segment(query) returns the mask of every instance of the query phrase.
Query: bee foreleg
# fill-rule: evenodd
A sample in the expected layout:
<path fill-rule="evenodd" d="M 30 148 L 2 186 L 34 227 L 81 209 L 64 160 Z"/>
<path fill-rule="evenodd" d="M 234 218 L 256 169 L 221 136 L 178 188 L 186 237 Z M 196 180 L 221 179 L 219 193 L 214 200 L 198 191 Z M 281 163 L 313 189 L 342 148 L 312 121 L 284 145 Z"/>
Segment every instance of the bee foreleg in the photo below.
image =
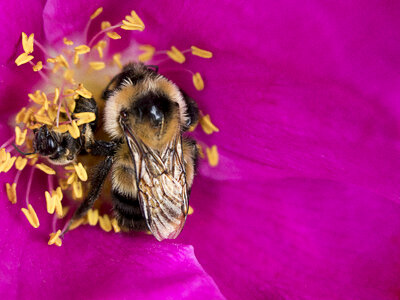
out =
<path fill-rule="evenodd" d="M 115 153 L 117 149 L 118 145 L 118 143 L 114 142 L 109 142 L 100 140 L 96 140 L 88 147 L 87 151 L 91 154 L 97 156 L 113 156 Z"/>
<path fill-rule="evenodd" d="M 98 198 L 100 194 L 102 188 L 109 172 L 112 166 L 113 160 L 113 156 L 107 156 L 105 160 L 97 165 L 91 178 L 90 189 L 86 198 L 80 205 L 69 222 L 67 226 L 63 231 L 62 235 L 64 235 L 69 229 L 73 221 L 78 220 L 86 215 L 88 211 L 93 205 Z"/>

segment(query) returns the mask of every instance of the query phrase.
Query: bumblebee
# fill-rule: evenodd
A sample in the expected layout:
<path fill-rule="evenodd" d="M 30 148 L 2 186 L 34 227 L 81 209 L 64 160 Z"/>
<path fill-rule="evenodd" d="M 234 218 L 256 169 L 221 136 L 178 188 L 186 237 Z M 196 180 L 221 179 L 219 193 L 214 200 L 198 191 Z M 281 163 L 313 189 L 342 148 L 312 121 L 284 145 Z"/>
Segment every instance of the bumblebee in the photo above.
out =
<path fill-rule="evenodd" d="M 85 216 L 100 194 L 104 183 L 109 173 L 111 173 L 112 199 L 113 211 L 120 226 L 130 230 L 142 230 L 149 229 L 158 240 L 177 238 L 182 229 L 189 209 L 188 202 L 198 156 L 197 144 L 194 140 L 183 136 L 184 132 L 198 121 L 198 105 L 173 83 L 162 75 L 153 67 L 137 63 L 130 63 L 123 68 L 121 72 L 114 77 L 103 92 L 105 102 L 104 113 L 104 129 L 110 137 L 110 141 L 95 141 L 90 144 L 90 154 L 106 156 L 94 169 L 87 196 L 75 212 L 67 228 L 66 232 L 73 221 Z"/>

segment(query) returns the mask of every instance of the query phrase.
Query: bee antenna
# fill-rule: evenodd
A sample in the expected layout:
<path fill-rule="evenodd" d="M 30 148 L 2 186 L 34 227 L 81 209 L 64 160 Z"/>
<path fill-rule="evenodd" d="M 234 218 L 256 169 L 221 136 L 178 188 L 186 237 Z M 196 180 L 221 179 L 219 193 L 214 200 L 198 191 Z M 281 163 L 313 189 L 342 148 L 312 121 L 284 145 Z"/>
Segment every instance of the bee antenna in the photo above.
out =
<path fill-rule="evenodd" d="M 22 151 L 13 143 L 12 146 L 13 144 L 13 146 L 17 151 L 19 153 L 26 156 L 27 155 L 35 154 L 37 152 L 35 151 L 36 152 L 26 153 Z"/>

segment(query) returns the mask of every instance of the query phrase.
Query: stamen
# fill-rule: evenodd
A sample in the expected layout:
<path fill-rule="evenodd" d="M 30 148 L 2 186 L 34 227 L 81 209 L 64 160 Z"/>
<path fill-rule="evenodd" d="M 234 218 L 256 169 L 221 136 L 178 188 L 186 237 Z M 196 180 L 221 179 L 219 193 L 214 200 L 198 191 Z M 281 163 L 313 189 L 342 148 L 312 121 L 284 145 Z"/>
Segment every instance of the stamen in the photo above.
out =
<path fill-rule="evenodd" d="M 76 164 L 74 164 L 74 168 L 80 180 L 85 182 L 86 180 L 87 182 L 88 176 L 86 170 L 82 164 L 82 163 L 79 162 L 76 166 Z"/>
<path fill-rule="evenodd" d="M 56 243 L 56 242 L 59 238 L 59 237 L 61 234 L 61 230 L 59 230 L 55 233 L 51 233 L 50 236 L 50 238 L 48 242 L 48 245 L 52 245 L 52 244 Z M 61 242 L 61 239 L 60 240 Z"/>
<path fill-rule="evenodd" d="M 19 55 L 15 61 L 16 65 L 19 66 L 26 63 L 30 61 L 34 58 L 32 55 L 29 55 L 24 52 L 20 55 Z"/>
<path fill-rule="evenodd" d="M 36 164 L 35 167 L 39 169 L 49 175 L 54 175 L 56 174 L 55 170 L 54 170 L 50 167 L 42 163 L 38 164 Z"/>
<path fill-rule="evenodd" d="M 16 187 L 16 183 L 14 183 L 11 185 L 8 183 L 6 183 L 6 190 L 7 196 L 9 200 L 12 204 L 15 204 L 17 202 Z"/>
<path fill-rule="evenodd" d="M 85 39 L 86 42 L 87 40 L 87 36 L 89 28 L 93 19 L 94 19 L 102 13 L 103 9 L 102 7 L 99 7 L 90 17 L 85 27 L 84 33 L 83 36 Z"/>
<path fill-rule="evenodd" d="M 16 160 L 15 165 L 16 169 L 20 171 L 22 171 L 25 167 L 27 163 L 27 158 L 22 158 L 20 155 Z"/>
<path fill-rule="evenodd" d="M 103 51 L 105 48 L 107 44 L 107 42 L 103 40 L 101 40 L 93 47 L 96 48 L 98 51 L 100 59 L 101 57 L 102 59 L 104 55 Z"/>
<path fill-rule="evenodd" d="M 24 214 L 29 222 L 34 228 L 38 228 L 40 225 L 37 215 L 32 206 L 32 205 L 29 204 L 28 207 L 28 209 L 24 208 L 21 208 L 21 210 Z"/>
<path fill-rule="evenodd" d="M 143 22 L 136 13 L 136 12 L 132 10 L 130 16 L 126 16 L 126 19 L 122 21 L 123 25 L 121 27 L 122 29 L 129 30 L 136 30 L 143 31 L 145 28 L 145 26 Z"/>
<path fill-rule="evenodd" d="M 78 88 L 74 90 L 75 92 L 83 97 L 88 99 L 92 98 L 92 93 L 85 88 L 84 87 L 82 83 L 79 83 Z"/>
<path fill-rule="evenodd" d="M 33 66 L 33 71 L 37 72 L 41 70 L 42 70 L 43 66 L 43 65 L 42 61 L 38 61 L 36 64 L 36 65 Z"/>
<path fill-rule="evenodd" d="M 111 224 L 114 230 L 114 232 L 118 233 L 119 231 L 120 233 L 121 229 L 118 224 L 118 222 L 114 217 L 111 221 Z"/>
<path fill-rule="evenodd" d="M 193 82 L 194 85 L 196 89 L 200 91 L 204 89 L 204 83 L 202 78 L 200 74 L 201 73 L 196 72 L 193 76 L 192 78 Z"/>
<path fill-rule="evenodd" d="M 66 125 L 68 126 L 68 130 L 71 135 L 74 139 L 77 139 L 80 135 L 80 131 L 74 119 L 71 124 L 72 125 Z"/>
<path fill-rule="evenodd" d="M 122 25 L 121 24 L 120 22 L 119 24 L 109 27 L 106 28 L 97 33 L 90 41 L 88 45 L 90 46 L 88 47 L 91 47 L 96 39 L 102 34 L 107 33 L 105 32 L 112 31 L 114 29 L 118 28 Z"/>
<path fill-rule="evenodd" d="M 207 156 L 210 166 L 214 167 L 218 165 L 219 160 L 219 156 L 218 152 L 217 147 L 218 146 L 214 145 L 210 148 L 207 147 L 206 150 Z"/>
<path fill-rule="evenodd" d="M 212 52 L 205 50 L 199 48 L 194 46 L 191 46 L 191 53 L 194 55 L 204 58 L 212 58 L 213 55 Z"/>
<path fill-rule="evenodd" d="M 7 157 L 6 161 L 1 164 L 0 167 L 0 172 L 4 172 L 7 173 L 12 167 L 16 159 L 16 157 L 11 157 L 10 153 L 7 153 Z"/>
<path fill-rule="evenodd" d="M 56 105 L 60 95 L 60 90 L 57 86 L 55 89 L 55 92 L 53 100 L 53 104 Z"/>
<path fill-rule="evenodd" d="M 46 55 L 44 56 L 50 57 L 52 56 L 46 51 L 46 50 L 44 46 L 36 40 L 34 40 L 34 44 Z"/>
<path fill-rule="evenodd" d="M 111 222 L 108 215 L 106 214 L 102 216 L 99 216 L 99 224 L 102 229 L 107 232 L 109 232 L 113 229 L 112 228 Z"/>
<path fill-rule="evenodd" d="M 89 225 L 94 226 L 98 223 L 99 217 L 99 212 L 96 208 L 95 210 L 91 209 L 90 209 L 87 214 L 87 218 L 88 218 Z"/>
<path fill-rule="evenodd" d="M 7 153 L 5 148 L 1 148 L 0 151 L 0 163 L 4 163 L 7 159 Z"/>
<path fill-rule="evenodd" d="M 56 202 L 56 201 L 55 197 L 52 197 L 48 191 L 45 192 L 45 196 L 47 207 L 47 211 L 49 214 L 53 214 L 55 210 Z"/>
<path fill-rule="evenodd" d="M 121 39 L 121 37 L 118 33 L 114 32 L 107 32 L 107 36 L 114 40 Z"/>
<path fill-rule="evenodd" d="M 206 115 L 201 117 L 199 122 L 203 130 L 206 134 L 211 134 L 214 132 L 219 132 L 219 129 L 211 122 L 210 115 L 208 114 Z"/>
<path fill-rule="evenodd" d="M 139 45 L 139 50 L 141 50 L 145 52 L 141 54 L 138 57 L 138 61 L 141 62 L 145 62 L 149 61 L 153 58 L 156 48 L 150 45 L 141 45 L 140 47 Z"/>
<path fill-rule="evenodd" d="M 83 45 L 78 46 L 74 48 L 76 54 L 80 55 L 88 53 L 91 50 L 89 46 L 83 44 Z"/>
<path fill-rule="evenodd" d="M 16 145 L 21 146 L 24 142 L 26 137 L 27 131 L 27 129 L 24 129 L 24 130 L 22 133 L 21 130 L 17 125 L 15 128 L 15 137 Z"/>
<path fill-rule="evenodd" d="M 100 7 L 97 9 L 96 10 L 90 17 L 90 20 L 93 20 L 94 19 L 102 13 L 103 9 L 103 7 Z"/>
<path fill-rule="evenodd" d="M 176 62 L 180 63 L 180 64 L 184 63 L 186 59 L 183 53 L 180 51 L 174 46 L 173 47 L 172 45 L 171 50 L 167 51 L 167 55 L 173 60 Z"/>
<path fill-rule="evenodd" d="M 79 120 L 77 120 L 77 125 L 80 126 L 80 125 L 92 122 L 96 119 L 96 117 L 95 113 L 89 112 L 85 112 L 81 113 L 75 113 L 74 116 L 75 117 Z"/>
<path fill-rule="evenodd" d="M 104 62 L 96 61 L 94 62 L 89 62 L 90 67 L 95 70 L 101 70 L 105 68 L 105 64 Z"/>
<path fill-rule="evenodd" d="M 59 218 L 62 217 L 63 213 L 63 207 L 62 209 L 61 198 L 60 200 L 57 196 L 52 198 L 56 199 L 55 200 L 55 209 L 56 213 Z"/>
<path fill-rule="evenodd" d="M 26 54 L 29 54 L 33 52 L 34 34 L 30 34 L 29 39 L 27 36 L 23 31 L 22 34 L 22 42 L 23 48 Z"/>
<path fill-rule="evenodd" d="M 65 37 L 63 39 L 63 43 L 66 45 L 73 45 L 74 44 L 73 41 L 70 40 Z"/>

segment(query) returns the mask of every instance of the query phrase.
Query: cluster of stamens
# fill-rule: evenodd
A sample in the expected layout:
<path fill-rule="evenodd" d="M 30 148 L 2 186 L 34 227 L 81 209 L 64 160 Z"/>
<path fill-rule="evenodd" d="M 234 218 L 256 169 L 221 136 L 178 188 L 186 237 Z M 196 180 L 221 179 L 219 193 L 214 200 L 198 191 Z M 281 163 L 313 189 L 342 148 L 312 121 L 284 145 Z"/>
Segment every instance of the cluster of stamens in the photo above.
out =
<path fill-rule="evenodd" d="M 88 99 L 93 97 L 94 91 L 85 87 L 83 77 L 78 75 L 94 72 L 100 72 L 108 81 L 123 66 L 121 53 L 115 53 L 110 60 L 105 55 L 106 48 L 110 40 L 120 39 L 121 35 L 116 32 L 116 29 L 144 31 L 145 25 L 133 10 L 122 22 L 114 25 L 107 21 L 101 22 L 101 30 L 86 44 L 75 45 L 73 41 L 65 37 L 63 40 L 65 47 L 58 55 L 50 56 L 45 47 L 34 39 L 34 34 L 28 35 L 22 32 L 22 47 L 24 52 L 16 58 L 15 63 L 19 66 L 29 63 L 34 71 L 39 73 L 42 78 L 42 88 L 28 94 L 29 103 L 19 111 L 15 118 L 15 135 L 3 144 L 0 148 L 0 172 L 9 172 L 15 165 L 16 173 L 13 183 L 6 183 L 7 196 L 12 204 L 17 204 L 17 185 L 22 173 L 26 168 L 30 168 L 25 198 L 26 207 L 20 208 L 29 222 L 35 229 L 40 226 L 39 220 L 29 198 L 34 172 L 37 168 L 48 175 L 48 188 L 44 193 L 47 212 L 53 216 L 52 231 L 48 244 L 61 246 L 61 240 L 62 230 L 56 230 L 57 219 L 61 219 L 67 216 L 72 205 L 67 205 L 70 198 L 79 202 L 84 197 L 88 178 L 87 170 L 83 163 L 77 160 L 67 165 L 53 165 L 34 151 L 33 141 L 34 137 L 33 131 L 45 125 L 51 130 L 60 133 L 68 132 L 75 139 L 81 136 L 80 126 L 93 122 L 97 116 L 90 112 L 74 113 L 77 99 L 81 97 Z M 138 62 L 146 63 L 153 60 L 155 55 L 163 55 L 182 65 L 186 60 L 185 54 L 190 52 L 192 55 L 208 59 L 212 57 L 212 53 L 194 46 L 189 49 L 181 51 L 174 46 L 167 50 L 158 51 L 151 45 L 141 45 L 137 48 L 142 52 L 137 58 Z M 99 209 L 91 209 L 86 216 L 72 223 L 70 230 L 84 224 L 94 226 L 98 224 L 103 230 L 121 232 L 117 220 L 106 214 L 100 215 Z M 215 167 L 219 160 L 217 146 L 208 147 L 203 143 L 199 143 L 200 156 L 205 159 L 204 148 L 210 165 Z M 199 123 L 206 134 L 211 134 L 220 130 L 211 122 L 210 115 L 201 114 Z M 204 89 L 204 82 L 200 74 L 187 69 L 182 70 L 191 73 L 194 87 L 200 91 Z M 39 60 L 35 63 L 33 53 L 35 45 L 40 49 L 47 58 L 45 63 Z M 85 39 L 92 20 L 101 14 L 103 9 L 99 8 L 91 15 L 84 32 Z M 189 207 L 189 214 L 193 213 L 193 208 Z M 54 187 L 55 178 L 58 186 Z M 189 131 L 195 131 L 194 127 Z M 105 87 L 101 85 L 100 90 Z M 66 192 L 68 196 L 64 198 Z"/>

